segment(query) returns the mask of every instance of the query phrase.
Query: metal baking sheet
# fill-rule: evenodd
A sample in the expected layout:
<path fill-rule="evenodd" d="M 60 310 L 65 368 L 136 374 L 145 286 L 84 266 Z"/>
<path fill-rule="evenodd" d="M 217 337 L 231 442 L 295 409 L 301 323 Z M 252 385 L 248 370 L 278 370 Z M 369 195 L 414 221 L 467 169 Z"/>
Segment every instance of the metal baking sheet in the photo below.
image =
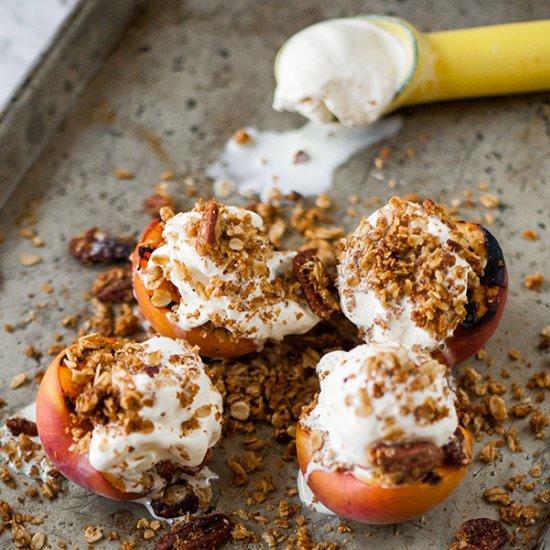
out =
<path fill-rule="evenodd" d="M 65 117 L 91 77 L 101 66 L 106 56 L 120 38 L 129 21 L 137 9 L 143 4 L 143 0 L 120 0 L 114 3 L 107 0 L 81 0 L 56 34 L 55 38 L 36 66 L 25 79 L 5 108 L 0 111 L 0 209 L 18 183 L 50 140 L 53 134 Z"/>
<path fill-rule="evenodd" d="M 61 327 L 61 320 L 82 308 L 82 294 L 90 285 L 97 271 L 84 269 L 66 256 L 67 240 L 92 225 L 114 234 L 138 233 L 148 221 L 141 204 L 162 172 L 171 170 L 181 178 L 201 172 L 218 156 L 226 139 L 238 128 L 248 123 L 264 129 L 287 129 L 301 125 L 301 118 L 271 111 L 273 56 L 284 39 L 304 26 L 326 18 L 370 12 L 402 16 L 424 31 L 548 17 L 548 7 L 536 0 L 482 3 L 472 0 L 404 2 L 398 0 L 293 2 L 199 0 L 177 1 L 151 1 L 79 99 L 64 126 L 50 137 L 48 146 L 1 211 L 0 231 L 6 238 L 0 249 L 0 325 L 13 324 L 13 334 L 0 330 L 0 396 L 8 402 L 0 412 L 0 421 L 32 401 L 37 387 L 32 383 L 11 391 L 8 383 L 17 372 L 32 374 L 48 365 L 48 349 L 58 332 L 68 344 L 73 332 Z M 510 266 L 510 297 L 502 324 L 486 349 L 495 362 L 492 372 L 480 362 L 474 364 L 483 374 L 508 369 L 512 380 L 524 385 L 533 371 L 547 367 L 547 360 L 537 348 L 539 332 L 550 322 L 548 281 L 539 291 L 528 291 L 521 282 L 526 274 L 538 271 L 550 277 L 548 238 L 550 211 L 550 97 L 541 94 L 424 106 L 402 111 L 403 129 L 386 144 L 392 155 L 380 172 L 373 164 L 379 148 L 374 146 L 358 154 L 338 170 L 331 193 L 335 198 L 336 213 L 352 229 L 359 219 L 345 216 L 350 195 L 372 198 L 412 192 L 448 202 L 470 190 L 478 197 L 478 184 L 485 182 L 500 201 L 499 209 L 488 210 L 478 205 L 466 212 L 471 220 L 489 213 L 495 217 L 491 230 L 501 242 Z M 483 502 L 484 488 L 502 484 L 513 474 L 525 472 L 534 464 L 533 453 L 548 451 L 547 442 L 530 437 L 525 423 L 510 419 L 505 426 L 520 428 L 524 450 L 514 455 L 505 450 L 494 465 L 474 462 L 463 484 L 443 505 L 422 519 L 397 526 L 375 527 L 350 523 L 351 533 L 337 533 L 338 519 L 303 511 L 315 541 L 336 540 L 345 548 L 411 549 L 446 548 L 459 524 L 472 517 L 498 517 L 496 508 Z M 138 549 L 153 548 L 154 541 L 141 541 L 134 524 L 146 512 L 138 506 L 113 503 L 72 486 L 58 500 L 18 503 L 19 492 L 0 484 L 0 498 L 29 513 L 46 516 L 41 527 L 53 548 L 59 539 L 85 549 L 83 526 L 91 524 L 136 540 Z M 229 438 L 217 452 L 213 468 L 221 475 L 218 511 L 228 513 L 244 505 L 241 489 L 231 488 L 225 459 L 239 447 Z M 266 454 L 266 469 L 277 481 L 278 489 L 266 502 L 275 504 L 295 482 L 296 465 L 281 462 L 282 447 L 272 442 Z M 38 223 L 33 228 L 45 244 L 39 250 L 21 236 L 16 222 L 34 206 Z M 18 255 L 40 253 L 43 262 L 31 267 L 20 266 Z M 117 180 L 111 172 L 120 166 L 135 174 L 132 180 Z M 32 103 L 16 116 L 28 127 L 34 107 Z M 524 229 L 535 229 L 541 236 L 537 242 L 522 239 Z M 29 343 L 44 354 L 38 361 L 25 355 Z M 0 536 L 1 548 L 13 547 L 8 531 Z M 120 542 L 101 541 L 94 548 L 120 548 Z M 521 349 L 522 361 L 512 361 L 507 354 L 512 349 Z M 180 206 L 190 208 L 194 199 L 185 198 L 182 187 Z M 55 290 L 50 296 L 42 291 L 43 283 L 51 283 Z M 264 505 L 250 508 L 270 516 Z M 25 155 L 25 143 L 12 154 Z M 387 186 L 391 179 L 398 181 L 396 190 Z M 262 526 L 248 525 L 261 536 Z M 207 183 L 200 192 L 210 195 Z M 360 216 L 369 209 L 357 208 Z"/>

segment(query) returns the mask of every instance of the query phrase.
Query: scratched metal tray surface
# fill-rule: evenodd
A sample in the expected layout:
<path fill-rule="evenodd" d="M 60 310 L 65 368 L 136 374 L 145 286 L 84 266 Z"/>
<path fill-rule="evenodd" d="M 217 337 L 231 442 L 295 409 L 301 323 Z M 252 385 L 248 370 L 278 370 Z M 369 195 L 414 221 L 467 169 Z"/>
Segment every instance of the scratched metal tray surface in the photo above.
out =
<path fill-rule="evenodd" d="M 68 238 L 94 225 L 114 234 L 137 233 L 148 221 L 141 204 L 162 172 L 169 170 L 182 177 L 204 170 L 218 155 L 227 137 L 246 123 L 265 129 L 289 129 L 302 123 L 298 117 L 274 113 L 271 108 L 273 58 L 284 39 L 302 27 L 325 18 L 372 12 L 402 16 L 424 31 L 548 17 L 546 3 L 535 0 L 495 3 L 458 0 L 412 2 L 400 0 L 290 2 L 201 0 L 180 1 L 151 1 L 84 92 L 68 118 L 0 213 L 0 231 L 6 238 L 0 249 L 0 325 L 13 324 L 13 334 L 0 330 L 0 396 L 8 402 L 0 411 L 0 422 L 34 399 L 35 383 L 10 391 L 9 382 L 17 372 L 32 374 L 46 367 L 54 334 L 60 332 L 68 343 L 72 333 L 60 327 L 61 319 L 82 308 L 82 294 L 94 278 L 95 269 L 85 270 L 66 256 Z M 402 112 L 403 129 L 386 144 L 393 153 L 381 173 L 373 166 L 378 147 L 360 152 L 337 172 L 331 194 L 335 197 L 336 217 L 348 207 L 349 194 L 386 199 L 393 193 L 412 193 L 450 201 L 486 181 L 501 203 L 491 229 L 500 241 L 510 264 L 510 298 L 502 324 L 486 349 L 495 360 L 494 373 L 505 367 L 521 385 L 546 362 L 537 348 L 539 330 L 550 323 L 548 282 L 537 292 L 524 289 L 522 278 L 537 270 L 550 277 L 547 242 L 550 223 L 550 101 L 547 94 L 422 106 Z M 315 540 L 338 540 L 346 548 L 413 549 L 446 548 L 459 524 L 472 517 L 497 517 L 496 508 L 483 503 L 484 488 L 503 484 L 511 475 L 529 470 L 535 451 L 545 452 L 545 443 L 525 434 L 523 452 L 512 455 L 506 450 L 495 464 L 474 463 L 462 486 L 444 504 L 424 518 L 397 526 L 372 527 L 351 523 L 352 533 L 337 534 L 338 519 L 304 511 Z M 58 500 L 17 502 L 20 493 L 0 484 L 0 497 L 32 515 L 46 514 L 42 528 L 54 548 L 58 539 L 85 549 L 82 526 L 90 524 L 137 539 L 139 549 L 153 548 L 154 542 L 140 540 L 134 524 L 146 511 L 137 505 L 119 505 L 70 486 Z M 230 487 L 225 459 L 238 448 L 230 438 L 217 449 L 213 469 L 219 473 L 217 511 L 228 513 L 245 505 L 241 490 Z M 275 504 L 295 482 L 296 464 L 282 462 L 283 448 L 272 442 L 266 454 L 266 469 L 277 481 L 277 490 L 267 501 Z M 46 244 L 39 250 L 20 236 L 16 223 L 36 198 L 38 221 L 34 229 Z M 43 258 L 40 264 L 25 268 L 18 263 L 18 255 L 37 253 Z M 127 167 L 136 177 L 122 182 L 111 175 L 115 167 Z M 537 230 L 541 239 L 527 243 L 520 235 L 527 228 Z M 24 352 L 30 343 L 43 353 L 42 359 L 28 358 Z M 521 350 L 525 361 L 511 362 L 507 353 L 512 348 Z M 8 531 L 0 536 L 0 548 L 13 547 Z M 474 207 L 467 214 L 473 220 L 488 210 Z M 94 548 L 117 548 L 121 543 L 101 541 Z M 40 287 L 51 282 L 55 293 L 46 296 Z M 359 220 L 343 216 L 349 229 Z M 388 188 L 390 178 L 399 182 L 396 191 Z M 183 198 L 180 205 L 191 208 L 193 199 Z M 270 515 L 264 505 L 249 508 Z M 488 371 L 480 361 L 475 367 L 483 373 Z M 416 151 L 412 159 L 405 153 L 409 147 Z M 201 193 L 208 196 L 210 189 L 206 183 Z"/>

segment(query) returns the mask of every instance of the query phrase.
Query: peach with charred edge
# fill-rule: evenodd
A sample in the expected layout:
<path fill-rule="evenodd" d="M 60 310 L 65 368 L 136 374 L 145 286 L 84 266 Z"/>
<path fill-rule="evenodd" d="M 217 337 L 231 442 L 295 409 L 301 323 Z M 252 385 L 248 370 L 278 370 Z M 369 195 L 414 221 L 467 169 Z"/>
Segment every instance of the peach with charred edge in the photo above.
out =
<path fill-rule="evenodd" d="M 100 472 L 92 467 L 87 456 L 73 449 L 74 441 L 70 429 L 77 427 L 76 421 L 69 408 L 68 401 L 78 394 L 78 388 L 72 381 L 69 369 L 61 364 L 67 350 L 64 350 L 54 359 L 48 368 L 42 380 L 38 391 L 36 407 L 38 433 L 42 444 L 47 455 L 56 468 L 69 480 L 89 491 L 111 499 L 120 501 L 137 499 L 144 495 L 124 492 L 120 483 L 115 477 Z"/>
<path fill-rule="evenodd" d="M 387 486 L 374 484 L 365 479 L 361 479 L 350 472 L 335 472 L 322 469 L 307 471 L 314 453 L 314 449 L 310 431 L 299 423 L 297 429 L 296 440 L 298 460 L 302 474 L 307 477 L 307 484 L 317 499 L 325 506 L 340 517 L 369 524 L 391 524 L 404 522 L 421 516 L 439 505 L 455 490 L 467 472 L 468 466 L 456 465 L 443 465 L 433 471 L 439 483 L 416 481 L 399 485 Z M 471 452 L 472 446 L 472 436 L 468 431 L 463 429 L 466 444 Z"/>
<path fill-rule="evenodd" d="M 477 319 L 474 311 L 469 311 L 466 320 L 457 327 L 452 336 L 445 341 L 444 348 L 434 354 L 436 358 L 451 367 L 460 363 L 472 356 L 484 346 L 496 330 L 504 311 L 508 293 L 508 275 L 503 253 L 495 237 L 483 226 L 469 222 L 458 222 L 458 226 L 465 231 L 482 231 L 484 239 L 487 261 L 484 274 L 480 281 L 489 296 L 486 312 Z M 476 306 L 469 303 L 467 307 Z"/>
<path fill-rule="evenodd" d="M 200 355 L 208 357 L 238 357 L 257 350 L 257 345 L 253 340 L 242 338 L 235 340 L 229 338 L 221 339 L 213 332 L 205 327 L 198 327 L 188 330 L 183 329 L 168 317 L 171 311 L 168 307 L 155 307 L 151 300 L 153 293 L 145 287 L 140 275 L 139 271 L 146 268 L 149 254 L 155 249 L 162 244 L 162 233 L 164 225 L 162 221 L 154 221 L 146 229 L 139 241 L 133 256 L 133 285 L 135 297 L 143 314 L 156 331 L 166 337 L 183 339 L 192 345 L 200 347 Z M 173 284 L 164 280 L 160 287 L 171 293 L 175 302 L 179 299 L 179 295 Z"/>

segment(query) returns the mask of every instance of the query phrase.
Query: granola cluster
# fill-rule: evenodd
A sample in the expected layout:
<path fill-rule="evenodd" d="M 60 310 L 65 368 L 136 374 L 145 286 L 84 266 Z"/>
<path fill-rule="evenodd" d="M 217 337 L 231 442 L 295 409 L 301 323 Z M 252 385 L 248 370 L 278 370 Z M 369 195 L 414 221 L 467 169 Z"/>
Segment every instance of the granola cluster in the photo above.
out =
<path fill-rule="evenodd" d="M 324 356 L 317 368 L 321 383 L 320 392 L 313 404 L 305 409 L 300 421 L 302 429 L 309 431 L 315 449 L 314 462 L 337 471 L 365 471 L 367 476 L 393 484 L 422 478 L 443 464 L 469 464 L 471 457 L 458 424 L 455 406 L 455 396 L 446 381 L 446 368 L 426 354 L 415 354 L 402 347 L 391 345 L 366 345 L 354 348 L 350 353 L 337 352 Z"/>
<path fill-rule="evenodd" d="M 71 412 L 71 432 L 74 442 L 71 450 L 88 455 L 91 464 L 98 470 L 121 476 L 124 488 L 137 486 L 144 492 L 156 491 L 177 477 L 177 469 L 187 470 L 203 463 L 210 447 L 217 442 L 221 431 L 221 397 L 207 378 L 196 350 L 166 338 L 154 338 L 140 344 L 91 335 L 79 339 L 76 345 L 67 349 L 60 363 L 60 371 Z M 147 449 L 146 458 L 141 454 Z"/>
<path fill-rule="evenodd" d="M 200 201 L 193 211 L 172 216 L 164 213 L 163 243 L 158 243 L 151 255 L 146 267 L 139 273 L 145 285 L 152 293 L 151 302 L 157 307 L 171 307 L 170 318 L 184 329 L 201 327 L 207 324 L 235 335 L 261 341 L 271 338 L 279 341 L 285 334 L 306 332 L 320 320 L 307 303 L 312 303 L 316 311 L 323 314 L 323 309 L 313 302 L 313 293 L 304 293 L 299 280 L 294 276 L 292 261 L 297 253 L 276 251 L 263 227 L 263 220 L 256 214 L 241 208 L 226 207 L 212 200 L 207 203 Z M 320 279 L 324 275 L 317 269 L 316 276 Z M 143 248 L 153 244 L 145 242 Z"/>
<path fill-rule="evenodd" d="M 405 299 L 412 303 L 410 317 L 412 322 L 429 333 L 438 340 L 443 340 L 466 318 L 468 298 L 479 288 L 486 260 L 482 232 L 468 232 L 452 220 L 446 210 L 425 199 L 421 207 L 394 196 L 386 208 L 379 210 L 376 215 L 363 219 L 357 230 L 346 238 L 342 244 L 340 276 L 340 295 L 346 310 L 351 311 L 356 305 L 356 291 L 372 292 L 387 310 L 402 311 Z M 379 318 L 374 322 L 383 325 L 389 321 Z M 364 332 L 368 333 L 368 327 L 363 327 Z"/>

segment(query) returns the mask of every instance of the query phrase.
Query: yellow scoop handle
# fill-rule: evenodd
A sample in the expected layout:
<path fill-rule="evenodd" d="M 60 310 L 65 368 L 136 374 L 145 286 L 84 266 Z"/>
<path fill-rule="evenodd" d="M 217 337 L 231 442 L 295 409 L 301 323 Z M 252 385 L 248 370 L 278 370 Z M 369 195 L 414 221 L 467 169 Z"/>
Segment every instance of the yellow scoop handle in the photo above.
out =
<path fill-rule="evenodd" d="M 409 81 L 396 98 L 391 110 L 406 105 L 463 98 L 520 93 L 550 90 L 550 19 L 533 22 L 517 23 L 433 33 L 418 33 L 407 24 L 409 30 L 414 32 L 416 39 L 416 51 L 417 66 Z"/>

